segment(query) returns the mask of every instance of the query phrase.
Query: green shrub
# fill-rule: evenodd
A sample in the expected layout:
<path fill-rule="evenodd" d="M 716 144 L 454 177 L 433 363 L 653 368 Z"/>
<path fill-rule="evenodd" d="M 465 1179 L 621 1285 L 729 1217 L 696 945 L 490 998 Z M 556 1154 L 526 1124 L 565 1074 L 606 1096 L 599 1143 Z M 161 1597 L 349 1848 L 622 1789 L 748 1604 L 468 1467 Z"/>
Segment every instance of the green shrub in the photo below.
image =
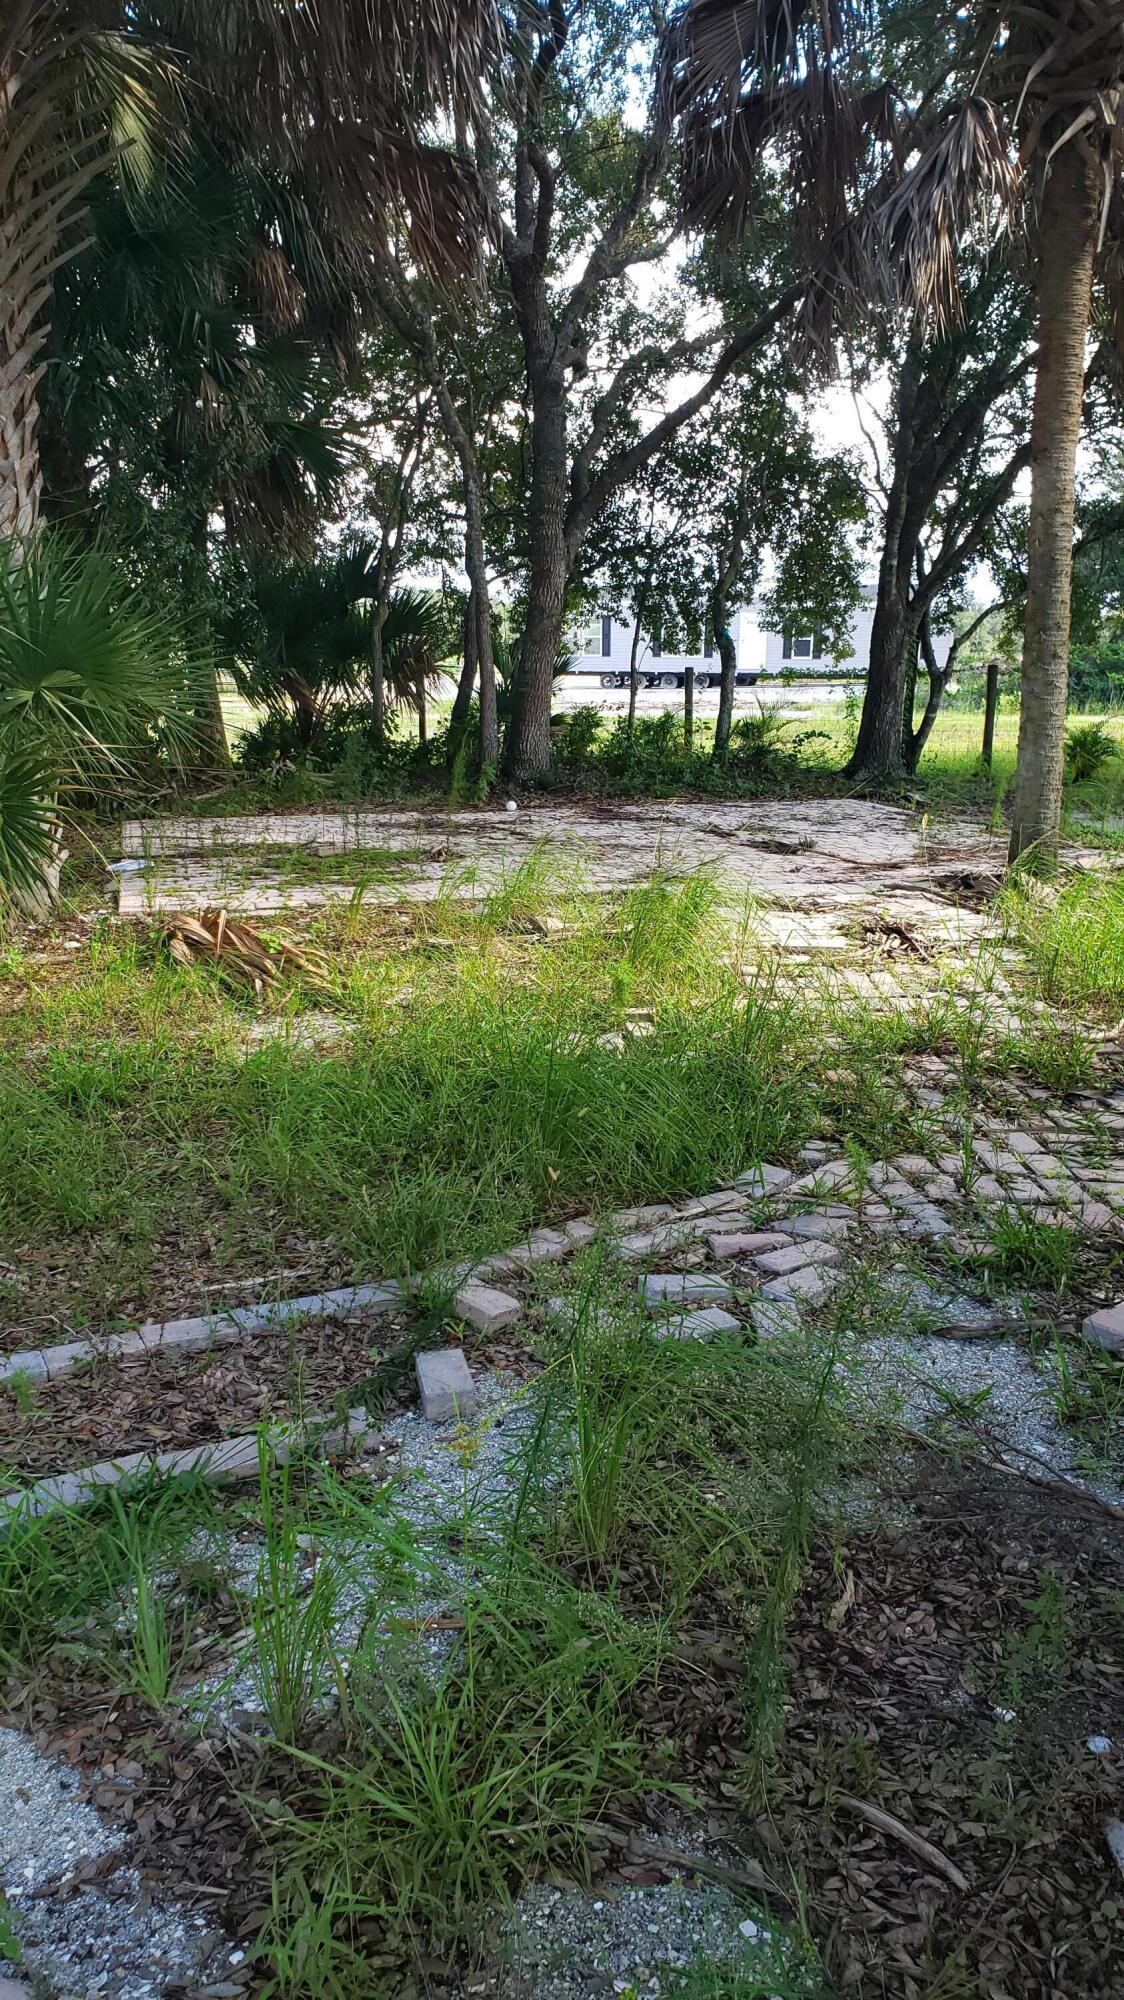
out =
<path fill-rule="evenodd" d="M 1095 720 L 1073 726 L 1066 734 L 1064 749 L 1064 767 L 1066 780 L 1071 784 L 1082 784 L 1095 777 L 1105 763 L 1119 754 L 1120 745 L 1102 721 Z"/>

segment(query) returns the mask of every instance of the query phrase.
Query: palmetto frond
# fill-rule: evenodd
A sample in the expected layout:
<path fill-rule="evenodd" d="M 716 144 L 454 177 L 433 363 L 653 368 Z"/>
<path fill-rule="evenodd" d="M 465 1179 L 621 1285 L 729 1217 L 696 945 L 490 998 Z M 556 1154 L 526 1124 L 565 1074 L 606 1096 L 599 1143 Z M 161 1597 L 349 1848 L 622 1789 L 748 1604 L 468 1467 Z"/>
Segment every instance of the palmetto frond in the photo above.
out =
<path fill-rule="evenodd" d="M 58 772 L 44 755 L 0 741 L 0 888 L 27 897 L 33 895 L 55 859 L 57 846 L 56 816 L 50 801 L 58 781 Z"/>
<path fill-rule="evenodd" d="M 387 683 L 396 701 L 403 706 L 416 706 L 418 688 L 440 671 L 439 655 L 442 627 L 440 598 L 435 593 L 403 587 L 392 594 L 382 629 L 384 667 Z"/>
<path fill-rule="evenodd" d="M 190 734 L 190 663 L 176 656 L 174 625 L 124 582 L 116 565 L 103 550 L 72 547 L 62 540 L 43 534 L 18 567 L 0 568 L 0 741 L 21 746 L 75 780 L 121 771 L 147 730 L 158 728 L 167 739 Z"/>

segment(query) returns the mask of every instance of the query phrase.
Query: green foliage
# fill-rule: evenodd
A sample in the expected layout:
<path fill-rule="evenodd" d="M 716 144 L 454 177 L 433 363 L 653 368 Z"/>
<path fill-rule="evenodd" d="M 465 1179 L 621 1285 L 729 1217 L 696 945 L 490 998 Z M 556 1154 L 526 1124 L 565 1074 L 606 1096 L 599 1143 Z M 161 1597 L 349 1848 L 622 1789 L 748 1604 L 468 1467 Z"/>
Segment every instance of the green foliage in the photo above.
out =
<path fill-rule="evenodd" d="M 260 1703 L 277 1738 L 287 1746 L 299 1742 L 316 1702 L 340 1682 L 340 1669 L 335 1655 L 334 1626 L 340 1587 L 337 1567 L 328 1553 L 309 1554 L 308 1514 L 296 1506 L 289 1465 L 278 1464 L 264 1436 L 258 1439 L 260 1517 L 265 1546 L 251 1610 L 253 1641 L 251 1660 Z"/>
<path fill-rule="evenodd" d="M 40 751 L 22 750 L 12 745 L 0 746 L 0 886 L 6 886 L 26 898 L 33 898 L 37 887 L 49 873 L 57 855 L 57 832 L 50 801 L 60 776 L 54 763 Z"/>
<path fill-rule="evenodd" d="M 1003 1208 L 996 1215 L 991 1226 L 991 1237 L 996 1253 L 990 1267 L 1000 1279 L 1037 1286 L 1048 1286 L 1058 1291 L 1068 1290 L 1075 1274 L 1078 1256 L 1078 1240 L 1073 1228 L 1034 1219 L 1017 1209 Z"/>
<path fill-rule="evenodd" d="M 310 1804 L 278 1827 L 280 1873 L 275 1918 L 260 1949 L 280 1974 L 264 1991 L 312 1993 L 336 2000 L 364 1991 L 363 1942 L 373 1922 L 447 1946 L 476 1924 L 482 1908 L 506 1901 L 521 1879 L 547 1863 L 582 1867 L 582 1823 L 612 1799 L 618 1808 L 641 1786 L 639 1751 L 624 1719 L 630 1694 L 649 1661 L 647 1643 L 606 1607 L 586 1599 L 512 1545 L 491 1577 L 468 1582 L 463 1642 L 448 1658 L 414 1666 L 365 1650 L 353 1660 L 349 1686 L 350 1725 L 342 1756 L 329 1762 L 300 1754 L 309 1776 Z M 286 1982 L 295 1959 L 300 1978 Z"/>
<path fill-rule="evenodd" d="M 133 1686 L 143 1679 L 145 1695 L 165 1694 L 177 1653 L 165 1650 L 166 1623 L 151 1594 L 152 1571 L 157 1562 L 172 1562 L 196 1527 L 212 1518 L 212 1502 L 206 1487 L 194 1479 L 152 1480 L 121 1493 L 111 1491 L 84 1510 L 54 1509 L 40 1516 L 18 1511 L 0 1533 L 0 1661 L 13 1670 L 28 1671 L 40 1666 L 46 1653 L 57 1643 L 95 1642 L 97 1617 L 116 1605 L 122 1594 L 131 1602 L 141 1574 L 148 1592 L 144 1629 L 130 1616 L 128 1651 L 122 1656 L 118 1631 L 105 1639 L 116 1667 Z"/>
<path fill-rule="evenodd" d="M 1124 990 L 1124 880 L 1116 874 L 1082 873 L 1071 880 L 1056 894 L 1017 880 L 1004 891 L 1003 909 L 1014 936 L 1027 952 L 1039 990 L 1047 1000 L 1074 1005 L 1090 1001 L 1113 1002 Z"/>
<path fill-rule="evenodd" d="M 1082 784 L 1095 777 L 1107 761 L 1119 754 L 1120 746 L 1116 738 L 1100 721 L 1090 721 L 1072 727 L 1066 734 L 1064 748 L 1065 770 L 1066 780 L 1072 784 Z"/>
<path fill-rule="evenodd" d="M 60 803 L 67 793 L 119 785 L 160 748 L 180 750 L 191 737 L 187 713 L 194 672 L 191 662 L 176 651 L 171 621 L 124 581 L 120 568 L 103 548 L 84 548 L 45 533 L 19 565 L 0 568 L 0 885 L 26 893 L 44 879 L 55 847 Z"/>

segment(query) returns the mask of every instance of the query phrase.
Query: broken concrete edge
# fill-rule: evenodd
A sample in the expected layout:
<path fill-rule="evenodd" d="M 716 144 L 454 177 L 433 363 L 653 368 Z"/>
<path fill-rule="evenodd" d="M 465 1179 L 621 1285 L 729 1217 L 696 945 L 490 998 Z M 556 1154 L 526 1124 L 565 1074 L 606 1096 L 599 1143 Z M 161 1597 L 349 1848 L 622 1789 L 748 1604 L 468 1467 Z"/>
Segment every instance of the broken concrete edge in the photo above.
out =
<path fill-rule="evenodd" d="M 0 1525 L 36 1518 L 56 1509 L 71 1510 L 84 1506 L 105 1488 L 121 1488 L 152 1477 L 163 1479 L 195 1474 L 210 1485 L 257 1476 L 262 1443 L 273 1465 L 283 1465 L 306 1454 L 333 1459 L 377 1449 L 382 1432 L 372 1428 L 366 1409 L 354 1408 L 343 1425 L 329 1419 L 229 1438 L 200 1446 L 156 1453 L 137 1452 L 38 1480 L 26 1489 L 0 1494 Z"/>

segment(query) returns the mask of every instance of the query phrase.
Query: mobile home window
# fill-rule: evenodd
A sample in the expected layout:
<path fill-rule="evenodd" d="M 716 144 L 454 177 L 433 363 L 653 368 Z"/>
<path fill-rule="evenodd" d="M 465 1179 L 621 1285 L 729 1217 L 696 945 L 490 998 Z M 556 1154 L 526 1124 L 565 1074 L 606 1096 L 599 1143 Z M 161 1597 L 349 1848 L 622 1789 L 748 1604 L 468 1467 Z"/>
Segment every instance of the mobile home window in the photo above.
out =
<path fill-rule="evenodd" d="M 783 634 L 783 658 L 809 659 L 814 657 L 813 650 L 814 642 L 813 635 L 793 635 L 787 633 Z"/>

